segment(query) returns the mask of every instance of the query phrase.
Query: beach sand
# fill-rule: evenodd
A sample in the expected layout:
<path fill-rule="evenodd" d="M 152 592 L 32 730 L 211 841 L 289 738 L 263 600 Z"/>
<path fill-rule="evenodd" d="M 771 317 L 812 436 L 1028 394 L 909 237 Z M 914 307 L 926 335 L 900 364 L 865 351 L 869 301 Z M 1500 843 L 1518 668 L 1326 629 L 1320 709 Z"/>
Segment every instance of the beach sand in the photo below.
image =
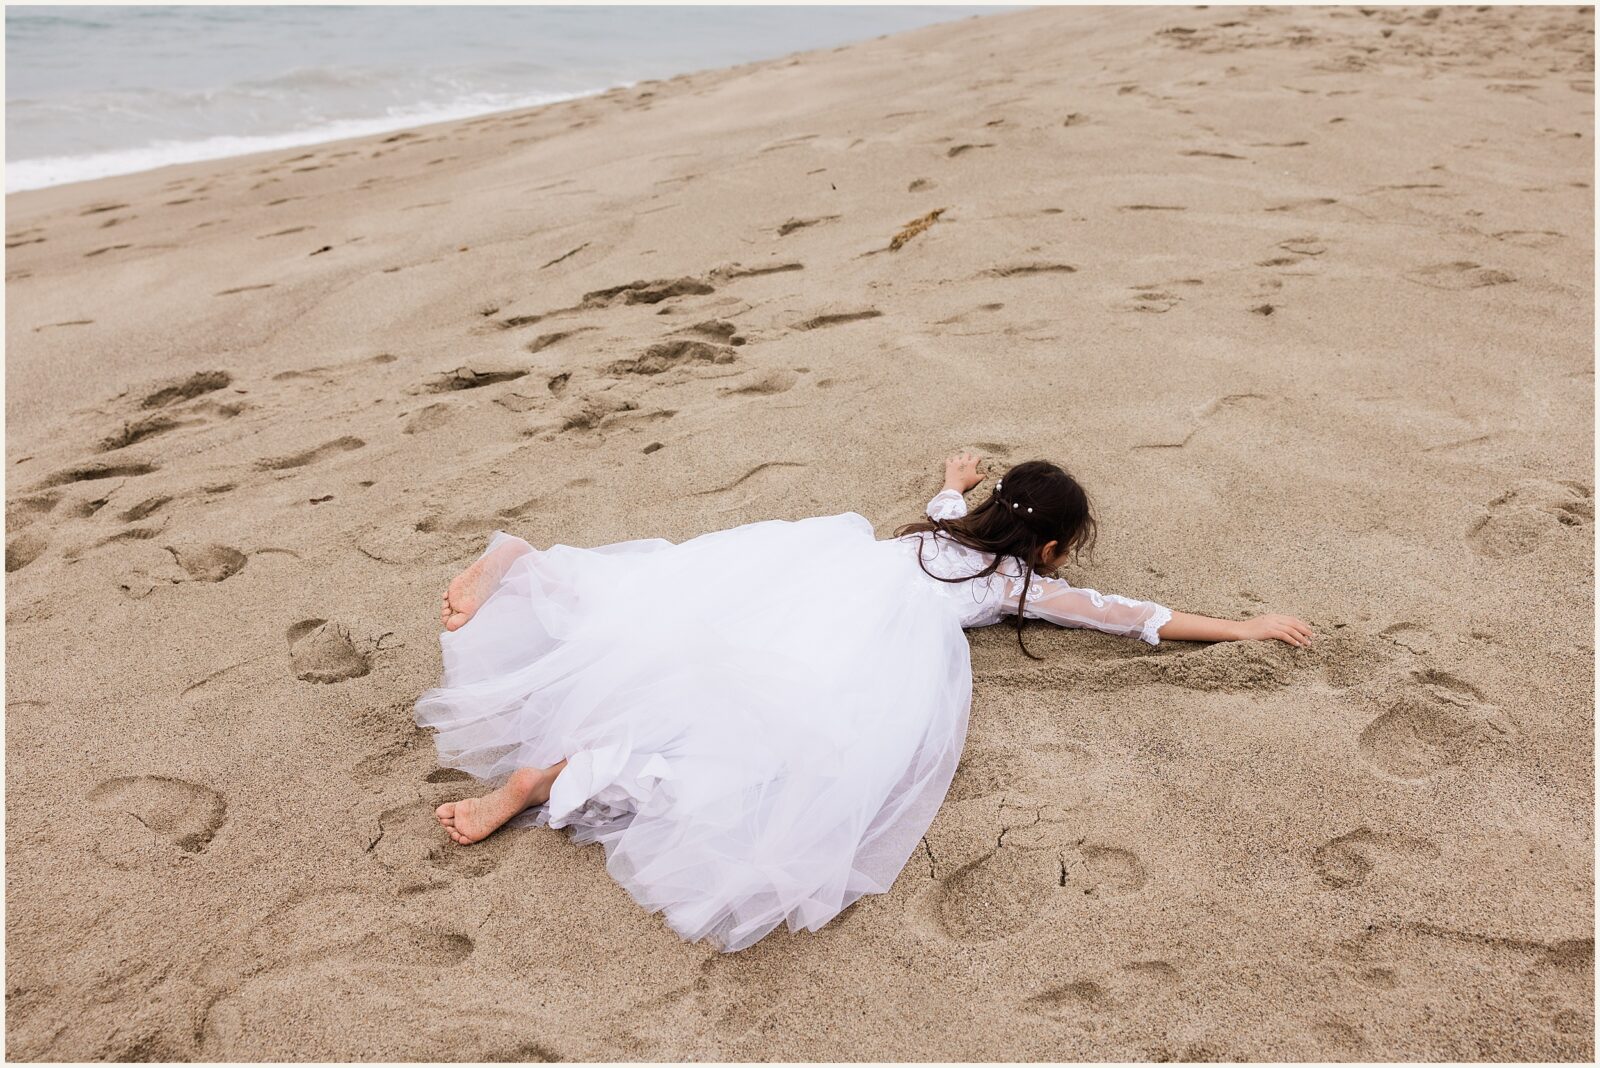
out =
<path fill-rule="evenodd" d="M 597 1059 L 601 1060 L 1588 1059 L 1593 1057 L 1593 8 L 1209 8 L 1052 8 L 985 17 L 468 121 L 15 194 L 7 198 L 6 1029 L 10 1059 Z M 1036 455 L 1058 460 L 1088 485 L 1102 529 L 1094 559 L 1064 572 L 1075 583 L 1225 618 L 1279 611 L 1311 622 L 1316 644 L 1140 642 L 1034 623 L 1026 660 L 1007 626 L 970 631 L 976 689 L 964 761 L 936 823 L 889 893 L 864 897 L 818 934 L 781 930 L 736 955 L 684 943 L 608 877 L 602 852 L 546 827 L 453 847 L 431 813 L 476 785 L 438 767 L 411 704 L 439 679 L 439 594 L 500 528 L 543 546 L 692 535 L 749 521 L 858 510 L 886 537 L 939 489 L 944 455 L 979 449 L 997 470 Z"/>

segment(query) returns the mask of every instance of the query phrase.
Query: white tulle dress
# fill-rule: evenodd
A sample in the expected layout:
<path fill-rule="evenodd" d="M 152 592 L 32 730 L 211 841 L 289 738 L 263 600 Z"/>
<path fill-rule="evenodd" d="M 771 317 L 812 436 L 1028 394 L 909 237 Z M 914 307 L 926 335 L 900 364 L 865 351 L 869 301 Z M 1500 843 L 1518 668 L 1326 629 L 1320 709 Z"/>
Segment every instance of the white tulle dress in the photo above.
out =
<path fill-rule="evenodd" d="M 918 552 L 934 574 L 966 577 L 992 558 L 930 532 L 880 541 L 863 515 L 847 514 L 755 522 L 677 542 L 649 538 L 584 549 L 559 544 L 540 550 L 501 530 L 493 533 L 484 557 L 511 541 L 509 568 L 468 623 L 440 635 L 444 679 L 415 703 L 416 722 L 435 731 L 439 763 L 499 786 L 519 767 L 547 767 L 566 759 L 547 802 L 524 810 L 510 824 L 572 828 L 571 841 L 603 843 L 608 871 L 645 910 L 660 911 L 676 934 L 730 952 L 749 946 L 781 924 L 816 931 L 863 894 L 886 892 L 915 850 L 947 793 L 965 741 L 971 694 L 970 652 L 962 628 L 991 623 L 1016 610 L 1022 580 L 1015 561 L 996 574 L 956 583 L 939 582 L 921 571 Z M 1034 576 L 1024 614 L 1068 626 L 1091 627 L 1157 644 L 1167 608 Z M 947 489 L 928 503 L 930 517 L 964 515 L 963 496 Z"/>

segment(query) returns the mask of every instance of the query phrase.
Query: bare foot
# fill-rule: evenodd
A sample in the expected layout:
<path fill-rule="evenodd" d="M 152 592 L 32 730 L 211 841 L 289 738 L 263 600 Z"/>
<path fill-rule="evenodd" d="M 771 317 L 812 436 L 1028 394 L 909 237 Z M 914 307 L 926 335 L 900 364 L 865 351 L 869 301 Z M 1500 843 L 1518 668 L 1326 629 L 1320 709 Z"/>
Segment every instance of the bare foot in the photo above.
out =
<path fill-rule="evenodd" d="M 550 767 L 542 769 L 522 768 L 513 773 L 507 784 L 481 797 L 446 803 L 436 808 L 436 817 L 457 844 L 471 844 L 483 839 L 529 805 L 548 802 L 551 786 L 567 761 L 563 760 Z"/>
<path fill-rule="evenodd" d="M 447 631 L 457 630 L 469 621 L 503 577 L 513 559 L 533 549 L 524 540 L 513 538 L 489 554 L 482 557 L 452 580 L 443 596 L 440 621 Z"/>

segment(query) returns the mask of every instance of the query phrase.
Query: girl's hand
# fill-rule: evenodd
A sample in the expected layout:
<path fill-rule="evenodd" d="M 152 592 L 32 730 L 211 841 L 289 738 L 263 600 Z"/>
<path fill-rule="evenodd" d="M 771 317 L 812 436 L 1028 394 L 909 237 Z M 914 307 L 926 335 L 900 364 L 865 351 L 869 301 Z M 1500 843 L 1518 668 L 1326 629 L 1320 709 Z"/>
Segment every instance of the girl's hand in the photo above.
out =
<path fill-rule="evenodd" d="M 965 493 L 983 481 L 983 476 L 976 471 L 981 458 L 974 453 L 963 451 L 950 456 L 946 462 L 945 487 Z"/>
<path fill-rule="evenodd" d="M 1266 614 L 1238 622 L 1239 640 L 1261 640 L 1276 639 L 1298 647 L 1306 648 L 1311 645 L 1312 630 L 1305 622 L 1295 617 L 1278 614 Z"/>

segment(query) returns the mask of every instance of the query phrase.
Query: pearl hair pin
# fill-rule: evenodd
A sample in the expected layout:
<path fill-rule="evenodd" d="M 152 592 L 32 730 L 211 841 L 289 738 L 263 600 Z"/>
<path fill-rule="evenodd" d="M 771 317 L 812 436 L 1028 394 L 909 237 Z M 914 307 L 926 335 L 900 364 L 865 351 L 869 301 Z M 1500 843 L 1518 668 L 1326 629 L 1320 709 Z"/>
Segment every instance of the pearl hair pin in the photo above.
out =
<path fill-rule="evenodd" d="M 996 493 L 998 493 L 1002 487 L 1003 483 L 1003 480 L 997 480 L 995 486 Z M 1015 502 L 1012 502 L 1012 506 L 1014 510 L 1019 509 L 1019 504 Z M 1026 512 L 1031 514 L 1034 509 L 1030 506 L 1026 508 Z"/>

